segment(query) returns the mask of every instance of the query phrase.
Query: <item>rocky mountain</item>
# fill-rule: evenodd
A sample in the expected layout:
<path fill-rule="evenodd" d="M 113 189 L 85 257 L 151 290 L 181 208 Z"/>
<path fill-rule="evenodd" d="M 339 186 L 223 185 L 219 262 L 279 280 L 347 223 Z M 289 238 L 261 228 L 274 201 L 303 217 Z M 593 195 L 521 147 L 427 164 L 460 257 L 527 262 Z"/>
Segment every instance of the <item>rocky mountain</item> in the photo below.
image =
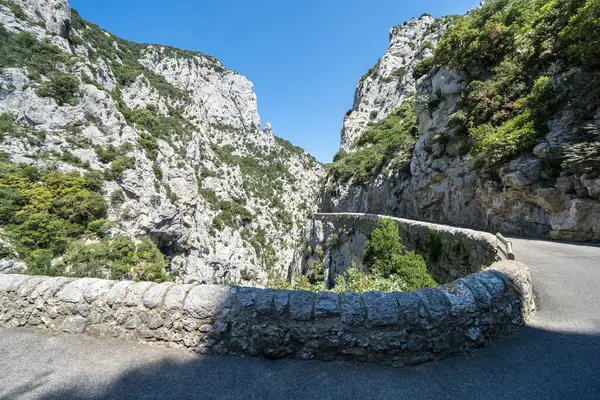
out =
<path fill-rule="evenodd" d="M 562 2 L 519 2 L 509 0 L 488 2 L 462 17 L 435 19 L 425 16 L 392 29 L 388 51 L 358 84 L 353 109 L 347 113 L 342 133 L 341 148 L 330 168 L 318 208 L 323 212 L 371 212 L 513 234 L 568 240 L 600 241 L 600 98 L 598 88 L 599 59 L 592 57 L 599 50 L 597 20 L 600 10 L 598 3 L 573 0 Z"/>
<path fill-rule="evenodd" d="M 98 189 L 107 205 L 104 217 L 109 223 L 109 238 L 124 235 L 131 239 L 149 238 L 169 261 L 170 275 L 182 282 L 265 284 L 271 277 L 286 277 L 294 261 L 307 218 L 314 207 L 324 169 L 309 154 L 272 134 L 270 123 L 262 129 L 252 83 L 214 58 L 200 53 L 162 46 L 137 44 L 119 38 L 80 17 L 65 0 L 0 0 L 0 116 L 2 120 L 0 150 L 8 163 L 35 166 L 44 171 L 55 170 L 61 173 L 100 171 L 105 180 Z M 83 235 L 76 238 L 92 244 L 97 239 Z M 12 258 L 20 261 L 22 255 L 16 250 Z M 9 242 L 15 236 L 5 235 L 3 240 Z M 53 253 L 60 260 L 62 253 L 58 250 Z"/>

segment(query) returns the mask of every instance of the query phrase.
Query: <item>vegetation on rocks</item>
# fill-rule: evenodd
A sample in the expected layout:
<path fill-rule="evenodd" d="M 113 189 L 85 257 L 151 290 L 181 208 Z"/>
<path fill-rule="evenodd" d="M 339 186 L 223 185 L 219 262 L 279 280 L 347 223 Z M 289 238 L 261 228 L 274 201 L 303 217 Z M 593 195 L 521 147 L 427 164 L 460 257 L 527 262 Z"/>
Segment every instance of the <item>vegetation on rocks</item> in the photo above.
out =
<path fill-rule="evenodd" d="M 379 174 L 385 166 L 393 170 L 401 169 L 409 159 L 411 150 L 417 139 L 417 133 L 416 116 L 414 110 L 414 99 L 404 103 L 385 118 L 371 126 L 354 144 L 356 151 L 348 152 L 342 150 L 335 155 L 333 164 L 329 165 L 329 175 L 338 180 L 345 181 L 352 179 L 356 183 L 365 183 Z"/>
<path fill-rule="evenodd" d="M 27 68 L 28 75 L 36 81 L 41 82 L 41 77 L 50 75 L 51 73 L 59 71 L 58 66 L 62 65 L 71 55 L 63 53 L 51 43 L 38 41 L 33 34 L 27 32 L 23 32 L 16 34 L 9 33 L 3 26 L 0 26 L 0 68 L 17 67 Z"/>
<path fill-rule="evenodd" d="M 82 175 L 78 172 L 62 173 L 51 169 L 43 170 L 24 164 L 14 164 L 9 161 L 5 153 L 0 162 L 0 225 L 7 240 L 12 243 L 17 257 L 26 261 L 29 273 L 34 274 L 85 277 L 108 277 L 120 279 L 125 277 L 156 281 L 167 279 L 165 271 L 166 263 L 158 248 L 146 237 L 138 244 L 123 236 L 111 239 L 106 236 L 109 225 L 106 220 L 107 206 L 102 193 L 103 181 L 100 173 L 93 171 Z M 132 250 L 124 253 L 124 248 Z"/>
<path fill-rule="evenodd" d="M 465 16 L 455 19 L 441 39 L 431 59 L 423 60 L 417 69 L 420 76 L 436 65 L 466 71 L 470 77 L 470 83 L 464 92 L 461 125 L 474 141 L 473 153 L 479 155 L 480 165 L 492 166 L 531 149 L 537 139 L 547 132 L 546 122 L 549 116 L 563 108 L 578 103 L 586 107 L 599 101 L 600 93 L 597 72 L 600 62 L 597 55 L 600 50 L 600 0 L 492 0 Z M 567 82 L 560 76 L 574 68 L 581 68 L 585 71 L 584 82 Z M 567 91 L 556 90 L 565 82 L 574 88 Z M 581 120 L 589 115 L 578 115 Z"/>

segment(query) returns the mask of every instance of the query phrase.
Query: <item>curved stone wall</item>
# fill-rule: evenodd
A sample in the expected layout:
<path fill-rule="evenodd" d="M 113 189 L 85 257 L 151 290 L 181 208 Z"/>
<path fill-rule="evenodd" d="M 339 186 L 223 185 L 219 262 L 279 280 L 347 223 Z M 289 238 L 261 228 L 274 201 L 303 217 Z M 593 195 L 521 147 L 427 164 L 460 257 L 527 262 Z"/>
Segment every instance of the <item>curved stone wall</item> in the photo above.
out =
<path fill-rule="evenodd" d="M 319 293 L 238 287 L 99 280 L 88 278 L 79 279 L 0 274 L 0 327 L 37 327 L 49 330 L 163 343 L 192 349 L 203 354 L 230 354 L 285 358 L 332 360 L 350 360 L 398 365 L 414 364 L 462 353 L 471 348 L 485 345 L 494 338 L 517 329 L 531 313 L 533 304 L 528 267 L 513 261 L 502 261 L 485 270 L 440 287 L 409 292 L 368 292 L 363 294 L 323 292 Z"/>
<path fill-rule="evenodd" d="M 367 240 L 379 220 L 385 218 L 392 220 L 398 225 L 402 243 L 409 251 L 414 250 L 425 258 L 429 271 L 438 282 L 446 283 L 481 270 L 500 258 L 496 249 L 496 236 L 491 234 L 474 230 L 399 218 L 371 214 L 349 213 L 314 213 L 309 243 L 313 248 L 320 245 L 327 250 L 325 265 L 328 271 L 329 282 L 334 284 L 336 275 L 344 273 L 354 262 L 360 269 Z"/>

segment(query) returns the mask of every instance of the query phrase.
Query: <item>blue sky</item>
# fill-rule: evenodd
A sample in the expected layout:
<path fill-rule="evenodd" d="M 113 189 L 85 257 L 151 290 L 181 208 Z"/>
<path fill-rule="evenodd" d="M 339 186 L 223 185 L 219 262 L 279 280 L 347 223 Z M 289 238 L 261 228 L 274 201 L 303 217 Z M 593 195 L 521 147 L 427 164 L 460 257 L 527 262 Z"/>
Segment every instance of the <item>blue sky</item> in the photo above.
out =
<path fill-rule="evenodd" d="M 271 121 L 274 133 L 307 150 L 320 161 L 329 163 L 339 148 L 340 132 L 345 111 L 351 108 L 356 82 L 384 53 L 388 44 L 388 32 L 390 27 L 427 12 L 435 16 L 463 13 L 479 4 L 479 0 L 431 0 L 406 2 L 395 0 L 214 0 L 210 1 L 184 0 L 162 1 L 154 0 L 70 0 L 71 6 L 79 11 L 84 18 L 125 39 L 138 42 L 164 44 L 184 49 L 195 50 L 217 57 L 229 68 L 243 74 L 254 83 L 262 125 Z"/>

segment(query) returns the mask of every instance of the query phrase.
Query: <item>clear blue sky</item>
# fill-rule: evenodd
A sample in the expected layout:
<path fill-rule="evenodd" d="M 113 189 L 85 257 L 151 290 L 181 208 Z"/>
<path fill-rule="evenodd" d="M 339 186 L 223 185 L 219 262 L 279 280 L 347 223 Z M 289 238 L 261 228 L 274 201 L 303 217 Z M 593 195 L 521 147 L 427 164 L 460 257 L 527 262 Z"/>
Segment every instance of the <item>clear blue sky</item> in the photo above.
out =
<path fill-rule="evenodd" d="M 216 57 L 229 68 L 243 74 L 254 83 L 262 125 L 271 121 L 274 133 L 307 150 L 322 162 L 330 162 L 339 147 L 341 127 L 345 111 L 351 108 L 356 82 L 384 53 L 388 44 L 388 32 L 390 27 L 427 12 L 435 16 L 463 13 L 479 4 L 479 0 L 436 0 L 414 1 L 386 0 L 186 0 L 162 1 L 154 0 L 70 0 L 71 6 L 79 11 L 84 18 L 123 38 L 137 42 L 163 44 L 185 49 L 196 50 Z"/>

